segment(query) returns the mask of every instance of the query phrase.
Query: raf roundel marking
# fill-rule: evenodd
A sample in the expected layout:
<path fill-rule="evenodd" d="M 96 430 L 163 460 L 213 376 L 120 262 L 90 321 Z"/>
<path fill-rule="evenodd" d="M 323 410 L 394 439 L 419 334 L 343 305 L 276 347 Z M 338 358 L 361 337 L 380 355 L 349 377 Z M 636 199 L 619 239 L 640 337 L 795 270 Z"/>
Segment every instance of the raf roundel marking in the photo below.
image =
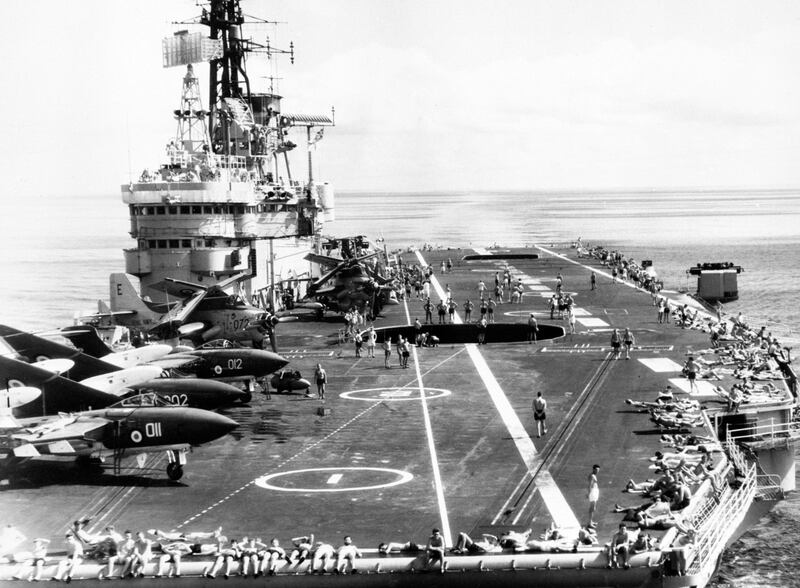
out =
<path fill-rule="evenodd" d="M 331 467 L 329 468 L 313 468 L 276 473 L 261 477 L 255 480 L 254 484 L 265 489 L 286 492 L 339 492 L 377 490 L 391 487 L 406 483 L 413 479 L 413 475 L 408 472 L 387 468 L 365 467 Z M 293 484 L 292 478 L 298 479 L 297 485 Z M 382 482 L 387 476 L 391 479 L 387 482 Z M 320 486 L 311 486 L 317 482 Z"/>
<path fill-rule="evenodd" d="M 355 390 L 342 393 L 338 396 L 347 399 L 373 402 L 388 401 L 409 401 L 420 400 L 419 388 L 413 387 L 405 388 L 401 387 L 395 388 L 376 388 Z M 444 397 L 452 393 L 450 390 L 426 387 L 424 390 L 426 400 Z"/>
<path fill-rule="evenodd" d="M 140 443 L 141 442 L 143 437 L 141 432 L 137 430 L 132 430 L 130 434 L 130 438 L 132 442 L 136 443 Z"/>
<path fill-rule="evenodd" d="M 218 375 L 220 375 L 222 372 L 223 371 L 221 366 L 219 365 L 215 365 L 213 369 L 214 373 Z"/>

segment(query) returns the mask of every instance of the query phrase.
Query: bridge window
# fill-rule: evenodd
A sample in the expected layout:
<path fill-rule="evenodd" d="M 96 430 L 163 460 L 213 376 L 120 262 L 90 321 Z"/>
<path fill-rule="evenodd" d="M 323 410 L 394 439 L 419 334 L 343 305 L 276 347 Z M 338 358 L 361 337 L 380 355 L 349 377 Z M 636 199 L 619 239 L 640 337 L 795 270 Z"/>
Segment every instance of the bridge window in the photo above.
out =
<path fill-rule="evenodd" d="M 191 213 L 194 214 L 198 214 L 196 215 L 202 214 L 202 206 L 197 205 L 193 205 L 191 208 Z"/>
<path fill-rule="evenodd" d="M 184 248 L 191 248 L 191 240 L 189 239 L 182 239 L 181 242 L 181 247 Z"/>
<path fill-rule="evenodd" d="M 156 207 L 155 211 L 157 215 L 164 215 L 165 213 L 165 207 L 163 206 L 160 206 Z"/>
<path fill-rule="evenodd" d="M 157 244 L 156 240 L 149 240 L 148 242 L 149 248 L 153 249 L 157 248 Z"/>
<path fill-rule="evenodd" d="M 208 215 L 213 214 L 213 207 L 211 206 L 203 206 L 203 214 L 207 214 Z"/>
<path fill-rule="evenodd" d="M 191 212 L 191 207 L 189 206 L 180 206 L 180 214 L 190 214 Z"/>
<path fill-rule="evenodd" d="M 180 247 L 179 246 L 179 240 L 175 239 L 171 240 L 169 240 L 169 248 L 173 248 L 172 249 Z"/>
<path fill-rule="evenodd" d="M 169 206 L 168 209 L 168 214 L 173 215 L 178 213 L 178 207 L 176 206 Z"/>
<path fill-rule="evenodd" d="M 155 213 L 155 207 L 149 206 L 143 208 L 143 214 L 146 215 L 154 215 Z"/>

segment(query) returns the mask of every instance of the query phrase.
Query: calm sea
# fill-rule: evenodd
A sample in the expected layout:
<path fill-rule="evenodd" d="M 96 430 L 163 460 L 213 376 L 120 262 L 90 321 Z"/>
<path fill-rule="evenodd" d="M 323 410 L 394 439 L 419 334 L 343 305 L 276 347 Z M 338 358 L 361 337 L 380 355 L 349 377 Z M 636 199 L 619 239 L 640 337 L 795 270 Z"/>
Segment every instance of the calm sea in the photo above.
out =
<path fill-rule="evenodd" d="M 333 235 L 365 234 L 371 238 L 384 237 L 390 247 L 427 243 L 446 246 L 506 244 L 511 245 L 562 243 L 581 237 L 583 242 L 618 249 L 638 260 L 651 258 L 667 290 L 695 289 L 695 281 L 687 277 L 686 269 L 702 261 L 730 261 L 745 268 L 739 279 L 740 300 L 725 307 L 729 313 L 743 312 L 752 326 L 764 326 L 789 345 L 800 342 L 800 252 L 800 191 L 685 191 L 665 192 L 482 192 L 337 194 L 336 221 L 325 229 Z M 94 311 L 98 299 L 108 299 L 108 274 L 123 269 L 122 249 L 134 245 L 128 234 L 127 210 L 118 195 L 102 196 L 55 197 L 43 196 L 4 206 L 0 224 L 0 277 L 0 322 L 25 329 L 44 330 L 71 323 L 75 311 Z M 753 586 L 800 586 L 795 570 L 800 550 L 800 498 L 789 498 L 727 553 L 718 585 Z"/>

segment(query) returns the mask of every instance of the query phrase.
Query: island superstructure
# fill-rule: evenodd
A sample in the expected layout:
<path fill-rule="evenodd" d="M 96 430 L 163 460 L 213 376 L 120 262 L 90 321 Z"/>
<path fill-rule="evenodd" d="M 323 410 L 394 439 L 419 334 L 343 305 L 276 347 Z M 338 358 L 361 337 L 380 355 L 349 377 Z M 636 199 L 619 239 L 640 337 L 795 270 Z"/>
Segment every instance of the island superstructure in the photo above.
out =
<path fill-rule="evenodd" d="M 294 44 L 286 50 L 245 37 L 247 21 L 237 0 L 213 0 L 193 24 L 207 27 L 207 33 L 183 30 L 163 40 L 163 67 L 184 67 L 179 103 L 172 113 L 176 121 L 176 133 L 166 146 L 166 159 L 157 170 L 145 169 L 138 179 L 122 186 L 122 200 L 129 206 L 132 236 L 137 246 L 124 250 L 126 272 L 139 278 L 142 297 L 163 302 L 164 290 L 150 287 L 169 277 L 210 286 L 237 273 L 249 272 L 249 279 L 239 282 L 240 292 L 270 305 L 283 286 L 290 285 L 300 293 L 312 267 L 305 254 L 317 248 L 324 221 L 333 215 L 333 189 L 329 183 L 314 181 L 312 156 L 315 145 L 322 137 L 324 127 L 334 125 L 333 112 L 329 115 L 294 114 L 283 110 L 282 97 L 271 88 L 257 92 L 245 66 L 248 55 L 271 59 L 281 54 L 294 60 Z M 308 151 L 307 172 L 301 177 L 293 173 L 288 153 L 299 146 L 292 139 L 302 144 L 298 151 Z M 204 102 L 195 66 L 199 61 L 209 63 L 208 96 Z"/>

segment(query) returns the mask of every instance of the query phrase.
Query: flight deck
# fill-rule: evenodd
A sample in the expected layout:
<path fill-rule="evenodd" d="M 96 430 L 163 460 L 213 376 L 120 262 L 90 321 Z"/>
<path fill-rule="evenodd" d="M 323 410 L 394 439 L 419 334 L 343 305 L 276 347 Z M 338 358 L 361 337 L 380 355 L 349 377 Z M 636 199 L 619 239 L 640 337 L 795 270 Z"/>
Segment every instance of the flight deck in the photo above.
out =
<path fill-rule="evenodd" d="M 668 383 L 679 393 L 690 389 L 680 372 L 688 354 L 709 347 L 707 333 L 659 323 L 650 293 L 615 279 L 596 259 L 578 258 L 575 249 L 528 248 L 524 249 L 443 249 L 400 254 L 401 263 L 432 265 L 431 298 L 436 304 L 449 287 L 458 306 L 453 325 L 436 326 L 437 331 L 459 330 L 461 340 L 432 347 L 412 347 L 408 368 L 401 368 L 395 346 L 385 368 L 382 334 L 425 318 L 422 301 L 415 296 L 385 307 L 374 325 L 380 336 L 372 359 L 365 344 L 357 358 L 354 344 L 341 336 L 345 325 L 340 317 L 282 323 L 276 329 L 279 352 L 310 382 L 318 362 L 329 374 L 325 402 L 303 394 L 256 394 L 248 405 L 226 408 L 223 413 L 241 424 L 232 434 L 189 453 L 183 480 L 174 483 L 163 476 L 164 456 L 128 457 L 120 474 L 83 468 L 70 462 L 26 463 L 0 487 L 4 523 L 16 526 L 29 537 L 54 537 L 54 551 L 74 520 L 90 516 L 95 531 L 111 523 L 119 530 L 209 531 L 221 526 L 227 537 L 254 536 L 291 546 L 290 538 L 313 533 L 317 539 L 337 545 L 348 534 L 362 550 L 374 552 L 381 541 L 414 541 L 424 545 L 434 527 L 441 529 L 447 546 L 453 546 L 460 531 L 475 536 L 532 528 L 536 536 L 551 524 L 571 529 L 589 522 L 588 479 L 594 464 L 599 464 L 599 500 L 594 518 L 601 544 L 609 539 L 622 519 L 613 505 L 644 502 L 641 497 L 623 492 L 628 481 L 655 477 L 650 458 L 663 447 L 660 430 L 646 414 L 625 403 L 626 399 L 652 401 Z M 462 327 L 465 299 L 473 300 L 472 323 L 478 318 L 478 281 L 484 280 L 488 294 L 505 268 L 525 286 L 522 301 L 513 305 L 505 294 L 486 330 L 486 344 L 478 345 L 472 330 Z M 505 324 L 526 324 L 532 312 L 542 330 L 556 337 L 529 343 L 526 337 L 499 342 Z M 561 273 L 564 291 L 574 297 L 575 331 L 547 307 Z M 610 342 L 612 328 L 630 328 L 636 339 L 629 360 L 613 358 Z M 547 433 L 538 439 L 531 402 L 539 391 L 547 401 Z M 440 273 L 442 261 L 452 259 L 452 271 Z M 596 272 L 597 289 L 590 289 L 590 274 Z"/>

